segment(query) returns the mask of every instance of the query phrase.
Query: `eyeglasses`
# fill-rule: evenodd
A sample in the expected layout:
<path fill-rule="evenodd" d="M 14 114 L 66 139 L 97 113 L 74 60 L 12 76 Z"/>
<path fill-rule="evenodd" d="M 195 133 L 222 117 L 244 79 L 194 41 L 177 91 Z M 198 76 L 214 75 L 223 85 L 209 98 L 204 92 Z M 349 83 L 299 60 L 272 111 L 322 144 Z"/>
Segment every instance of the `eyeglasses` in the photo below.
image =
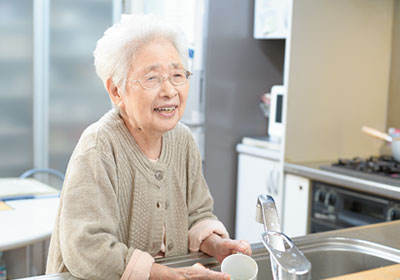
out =
<path fill-rule="evenodd" d="M 181 86 L 187 83 L 190 78 L 190 77 L 194 74 L 187 70 L 175 70 L 167 76 L 162 76 L 162 75 L 158 73 L 147 75 L 146 75 L 140 79 L 136 80 L 131 80 L 131 82 L 139 82 L 140 85 L 145 89 L 149 90 L 156 89 L 160 87 L 164 80 L 168 79 L 171 84 L 175 86 Z"/>

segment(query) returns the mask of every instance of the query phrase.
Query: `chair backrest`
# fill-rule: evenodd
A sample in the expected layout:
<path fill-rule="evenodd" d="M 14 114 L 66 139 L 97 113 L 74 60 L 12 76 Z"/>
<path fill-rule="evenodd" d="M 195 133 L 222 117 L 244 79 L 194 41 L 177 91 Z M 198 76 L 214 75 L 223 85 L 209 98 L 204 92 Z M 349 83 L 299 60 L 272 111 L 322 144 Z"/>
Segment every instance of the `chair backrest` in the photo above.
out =
<path fill-rule="evenodd" d="M 27 171 L 20 175 L 19 178 L 23 179 L 34 175 L 39 173 L 43 173 L 52 175 L 56 177 L 61 180 L 61 187 L 58 188 L 61 189 L 63 181 L 64 181 L 65 175 L 59 171 L 49 168 L 35 168 Z"/>

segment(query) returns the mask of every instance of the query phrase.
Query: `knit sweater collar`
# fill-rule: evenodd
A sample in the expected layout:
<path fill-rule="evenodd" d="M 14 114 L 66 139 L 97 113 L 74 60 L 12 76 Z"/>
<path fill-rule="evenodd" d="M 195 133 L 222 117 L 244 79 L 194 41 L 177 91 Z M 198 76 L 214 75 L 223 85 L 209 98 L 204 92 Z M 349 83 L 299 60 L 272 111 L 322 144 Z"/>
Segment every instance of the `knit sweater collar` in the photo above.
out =
<path fill-rule="evenodd" d="M 152 169 L 165 170 L 171 161 L 173 148 L 174 144 L 173 137 L 173 130 L 177 128 L 175 128 L 165 133 L 162 137 L 162 147 L 160 156 L 158 162 L 151 162 L 148 158 L 143 152 L 128 129 L 119 113 L 112 108 L 102 119 L 109 125 L 111 129 L 118 129 L 120 136 L 133 148 L 128 153 L 133 153 L 133 155 L 141 166 L 146 170 Z"/>

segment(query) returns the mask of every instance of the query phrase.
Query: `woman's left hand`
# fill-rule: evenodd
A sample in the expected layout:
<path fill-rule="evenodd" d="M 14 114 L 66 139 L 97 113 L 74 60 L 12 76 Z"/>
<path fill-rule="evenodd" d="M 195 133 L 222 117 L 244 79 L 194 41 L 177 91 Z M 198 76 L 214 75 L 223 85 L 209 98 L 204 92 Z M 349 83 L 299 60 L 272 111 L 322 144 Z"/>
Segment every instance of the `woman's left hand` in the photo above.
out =
<path fill-rule="evenodd" d="M 223 259 L 232 254 L 239 253 L 245 254 L 251 256 L 252 252 L 250 245 L 247 241 L 243 240 L 222 239 L 216 243 L 216 252 L 215 250 L 216 255 L 214 256 L 218 261 L 220 264 L 223 260 Z"/>
<path fill-rule="evenodd" d="M 215 257 L 220 264 L 223 260 L 223 259 L 232 254 L 238 253 L 242 253 L 251 256 L 252 252 L 250 244 L 244 240 L 240 240 L 224 239 L 217 235 L 214 234 L 209 237 L 202 243 L 201 250 L 206 253 Z"/>

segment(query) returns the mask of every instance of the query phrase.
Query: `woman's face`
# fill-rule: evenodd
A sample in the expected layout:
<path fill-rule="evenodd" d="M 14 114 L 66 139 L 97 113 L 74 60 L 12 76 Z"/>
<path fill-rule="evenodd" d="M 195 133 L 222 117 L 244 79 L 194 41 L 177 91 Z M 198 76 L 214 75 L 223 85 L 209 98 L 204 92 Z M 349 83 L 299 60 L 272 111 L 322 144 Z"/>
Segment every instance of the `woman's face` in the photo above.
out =
<path fill-rule="evenodd" d="M 148 134 L 160 135 L 174 128 L 184 113 L 189 87 L 189 82 L 179 86 L 174 86 L 168 79 L 164 79 L 159 88 L 151 89 L 144 89 L 139 82 L 131 80 L 139 80 L 150 79 L 159 75 L 163 77 L 167 77 L 174 74 L 178 70 L 184 70 L 181 60 L 177 51 L 171 42 L 164 40 L 154 40 L 140 47 L 136 53 L 127 76 L 126 89 L 125 94 L 122 94 L 119 106 L 122 115 L 130 128 L 136 130 L 140 130 Z"/>

